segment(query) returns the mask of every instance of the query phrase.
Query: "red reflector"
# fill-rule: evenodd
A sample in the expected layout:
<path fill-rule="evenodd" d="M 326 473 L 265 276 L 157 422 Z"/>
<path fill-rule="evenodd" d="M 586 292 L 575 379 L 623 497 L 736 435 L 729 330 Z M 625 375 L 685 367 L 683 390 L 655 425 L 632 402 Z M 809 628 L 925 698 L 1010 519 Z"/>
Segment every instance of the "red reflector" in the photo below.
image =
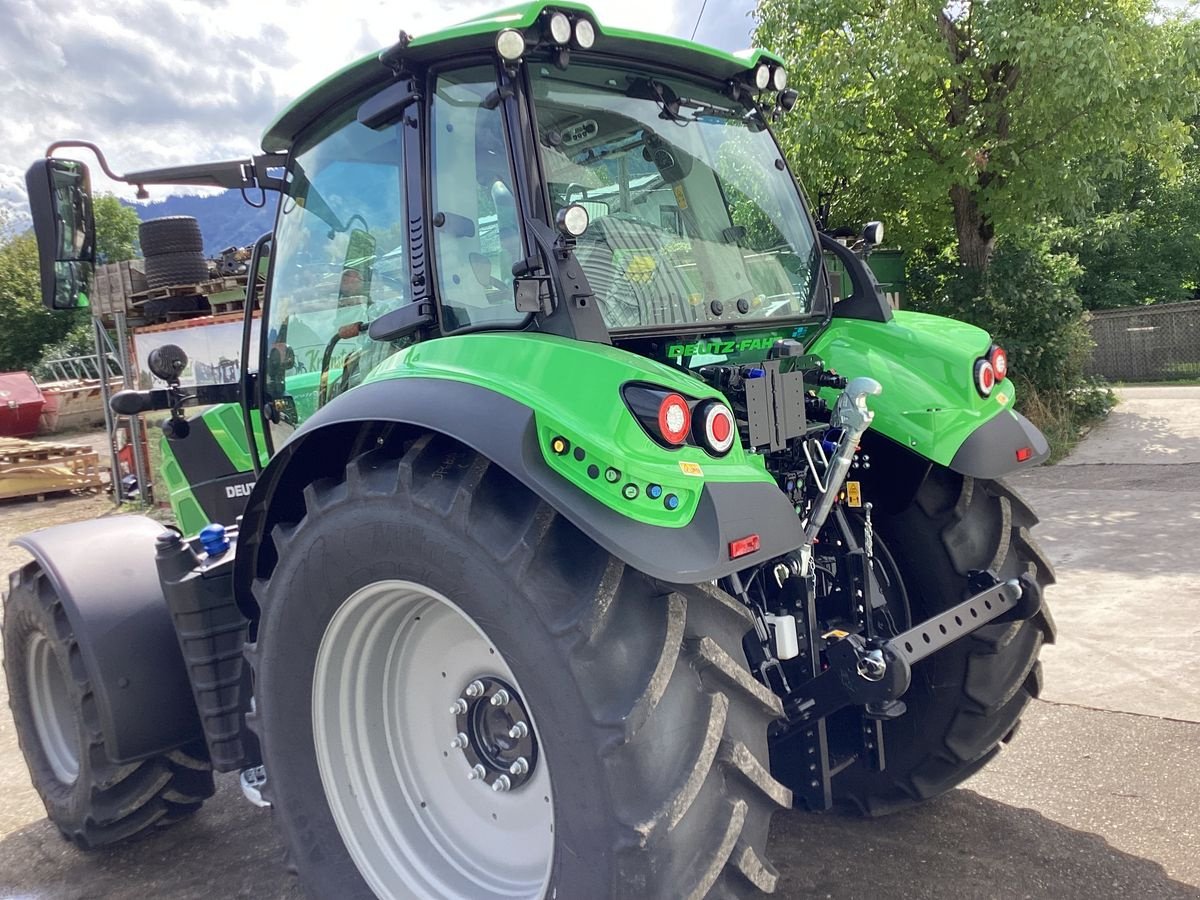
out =
<path fill-rule="evenodd" d="M 660 406 L 658 416 L 658 424 L 660 432 L 664 440 L 673 445 L 678 445 L 684 442 L 690 429 L 691 423 L 691 414 L 686 402 L 683 397 L 677 394 L 670 394 L 663 399 Z"/>
<path fill-rule="evenodd" d="M 752 534 L 742 538 L 731 541 L 729 545 L 729 553 L 732 560 L 755 552 L 760 549 L 760 537 L 756 534 Z"/>
<path fill-rule="evenodd" d="M 1033 455 L 1033 450 L 1029 447 L 1023 447 L 1016 450 L 1016 458 L 1018 462 L 1024 462 L 1030 459 Z"/>
<path fill-rule="evenodd" d="M 729 437 L 731 430 L 728 415 L 718 415 L 713 418 L 711 427 L 713 438 L 719 442 L 723 442 Z"/>

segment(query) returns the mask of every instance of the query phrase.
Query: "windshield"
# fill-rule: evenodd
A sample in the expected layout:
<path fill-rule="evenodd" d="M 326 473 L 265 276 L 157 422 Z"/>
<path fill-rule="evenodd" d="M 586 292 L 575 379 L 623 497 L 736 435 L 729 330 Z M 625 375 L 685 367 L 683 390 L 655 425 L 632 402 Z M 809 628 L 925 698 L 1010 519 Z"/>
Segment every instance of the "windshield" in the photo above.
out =
<path fill-rule="evenodd" d="M 609 329 L 731 324 L 752 320 L 797 318 L 812 313 L 820 262 L 816 239 L 774 140 L 753 108 L 701 85 L 626 68 L 573 63 L 565 71 L 545 65 L 532 68 L 539 141 L 554 211 L 573 202 L 585 206 L 592 220 L 576 251 Z"/>

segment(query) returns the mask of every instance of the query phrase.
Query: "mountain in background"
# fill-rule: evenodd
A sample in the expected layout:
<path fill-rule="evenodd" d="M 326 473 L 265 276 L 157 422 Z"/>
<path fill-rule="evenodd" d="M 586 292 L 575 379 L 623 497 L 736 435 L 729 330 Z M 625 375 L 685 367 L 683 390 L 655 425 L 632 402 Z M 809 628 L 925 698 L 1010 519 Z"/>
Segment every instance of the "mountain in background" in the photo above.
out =
<path fill-rule="evenodd" d="M 205 196 L 189 195 L 172 197 L 146 204 L 123 203 L 136 211 L 142 221 L 169 216 L 192 216 L 198 221 L 205 244 L 205 255 L 211 258 L 218 256 L 222 250 L 230 246 L 247 246 L 272 228 L 277 205 L 277 195 L 268 192 L 265 207 L 257 210 L 247 204 L 239 191 L 227 191 L 220 194 Z M 259 200 L 258 191 L 249 191 L 248 196 L 254 200 Z"/>

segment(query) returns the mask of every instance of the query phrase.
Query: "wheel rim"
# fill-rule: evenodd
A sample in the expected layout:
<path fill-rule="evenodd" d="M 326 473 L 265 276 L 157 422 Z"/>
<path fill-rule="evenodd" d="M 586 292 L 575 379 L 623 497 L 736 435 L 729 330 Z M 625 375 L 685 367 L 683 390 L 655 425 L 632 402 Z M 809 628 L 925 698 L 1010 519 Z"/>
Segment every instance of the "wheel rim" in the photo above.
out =
<path fill-rule="evenodd" d="M 32 713 L 36 732 L 46 758 L 56 778 L 65 784 L 73 784 L 79 775 L 79 759 L 76 722 L 74 707 L 65 676 L 48 639 L 37 632 L 30 640 L 27 657 L 27 671 Z"/>
<path fill-rule="evenodd" d="M 350 596 L 333 615 L 319 646 L 313 680 L 313 732 L 318 765 L 326 797 L 345 846 L 368 884 L 378 897 L 541 897 L 548 882 L 553 855 L 553 805 L 548 771 L 543 753 L 510 791 L 493 789 L 502 773 L 494 769 L 472 779 L 472 760 L 460 745 L 459 724 L 468 706 L 471 714 L 504 684 L 521 693 L 512 671 L 475 622 L 449 599 L 427 587 L 403 580 L 371 583 Z M 475 682 L 488 687 L 473 698 L 466 693 Z"/>

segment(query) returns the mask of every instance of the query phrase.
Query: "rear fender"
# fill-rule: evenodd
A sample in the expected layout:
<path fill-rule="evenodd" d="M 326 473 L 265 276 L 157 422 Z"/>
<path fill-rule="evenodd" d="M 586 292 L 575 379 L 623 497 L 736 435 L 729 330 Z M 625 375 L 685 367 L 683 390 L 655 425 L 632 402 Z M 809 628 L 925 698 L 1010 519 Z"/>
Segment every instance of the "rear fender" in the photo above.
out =
<path fill-rule="evenodd" d="M 977 327 L 951 319 L 907 311 L 896 311 L 891 321 L 881 322 L 835 317 L 809 349 L 845 377 L 870 376 L 883 386 L 882 394 L 870 400 L 875 416 L 870 429 L 922 458 L 970 477 L 995 478 L 1037 465 L 1049 455 L 1049 444 L 1035 426 L 1014 410 L 1016 391 L 1011 378 L 999 383 L 988 398 L 981 397 L 974 385 L 974 363 L 988 352 L 992 342 L 988 333 Z M 824 392 L 831 401 L 837 392 Z"/>
<path fill-rule="evenodd" d="M 204 737 L 171 617 L 165 604 L 155 560 L 155 538 L 165 530 L 161 524 L 142 516 L 115 516 L 47 528 L 19 537 L 14 543 L 30 552 L 47 576 L 61 602 L 77 642 L 94 695 L 100 726 L 112 763 L 124 764 L 155 756 Z"/>
<path fill-rule="evenodd" d="M 693 514 L 682 527 L 667 527 L 631 518 L 582 490 L 546 461 L 537 414 L 531 407 L 480 385 L 441 378 L 408 377 L 365 384 L 334 400 L 306 422 L 279 451 L 261 475 L 248 502 L 241 526 L 235 581 L 243 608 L 252 619 L 255 613 L 247 589 L 253 577 L 261 577 L 262 536 L 277 522 L 304 512 L 297 504 L 304 486 L 314 478 L 335 475 L 352 456 L 380 442 L 388 426 L 447 435 L 499 465 L 613 555 L 654 578 L 673 583 L 695 583 L 716 578 L 797 548 L 803 539 L 799 521 L 788 500 L 771 480 L 696 482 Z M 759 551 L 732 561 L 728 555 L 729 542 L 753 533 L 761 536 Z M 577 464 L 584 468 L 594 459 L 607 463 L 599 451 Z M 609 457 L 613 465 L 625 466 L 620 460 Z M 620 484 L 605 485 L 618 492 Z M 589 444 L 589 453 L 600 445 Z"/>

